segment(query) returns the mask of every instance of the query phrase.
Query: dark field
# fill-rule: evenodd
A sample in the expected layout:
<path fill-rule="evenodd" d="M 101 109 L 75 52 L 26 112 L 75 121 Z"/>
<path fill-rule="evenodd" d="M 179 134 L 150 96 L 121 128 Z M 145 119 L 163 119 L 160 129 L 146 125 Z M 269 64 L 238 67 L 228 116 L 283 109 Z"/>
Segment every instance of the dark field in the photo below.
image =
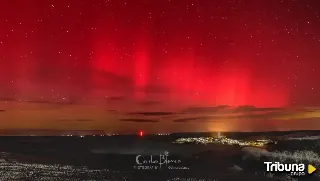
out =
<path fill-rule="evenodd" d="M 172 144 L 175 139 L 182 137 L 193 137 L 212 136 L 214 133 L 191 133 L 175 134 L 164 136 L 147 135 L 142 138 L 134 135 L 120 136 L 89 136 L 81 137 L 77 136 L 67 137 L 57 136 L 51 137 L 47 136 L 39 137 L 35 136 L 25 137 L 4 136 L 0 138 L 0 166 L 1 170 L 0 180 L 23 180 L 107 180 L 114 181 L 121 180 L 146 181 L 157 180 L 161 181 L 174 180 L 196 181 L 231 180 L 250 180 L 254 181 L 275 180 L 320 180 L 319 173 L 298 177 L 292 176 L 288 173 L 267 173 L 263 161 L 277 161 L 285 163 L 300 163 L 311 164 L 319 168 L 320 139 L 318 137 L 320 131 L 296 131 L 293 132 L 234 133 L 224 133 L 228 138 L 246 140 L 269 139 L 277 141 L 277 144 L 270 144 L 260 148 L 242 147 L 235 145 L 209 144 Z M 160 166 L 155 162 L 160 160 L 160 155 L 164 155 L 166 151 L 170 154 L 166 158 L 171 162 Z M 136 159 L 141 154 L 146 162 L 138 166 Z M 173 162 L 178 160 L 179 163 Z"/>

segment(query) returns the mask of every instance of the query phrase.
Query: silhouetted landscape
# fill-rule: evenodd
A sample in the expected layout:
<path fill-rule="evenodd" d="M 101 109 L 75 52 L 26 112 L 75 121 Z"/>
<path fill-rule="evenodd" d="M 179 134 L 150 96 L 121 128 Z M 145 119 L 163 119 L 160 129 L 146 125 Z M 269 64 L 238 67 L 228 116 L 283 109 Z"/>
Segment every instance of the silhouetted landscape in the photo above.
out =
<path fill-rule="evenodd" d="M 178 133 L 167 135 L 150 135 L 140 136 L 136 135 L 92 136 L 28 136 L 24 137 L 16 136 L 4 136 L 0 138 L 1 164 L 1 169 L 7 180 L 26 180 L 41 178 L 41 180 L 111 180 L 157 180 L 161 181 L 176 180 L 254 180 L 290 180 L 294 179 L 309 180 L 319 180 L 319 173 L 298 177 L 292 177 L 285 173 L 267 173 L 263 162 L 269 160 L 288 162 L 296 162 L 311 163 L 318 166 L 320 162 L 318 154 L 320 150 L 320 131 L 290 131 L 286 132 L 222 133 L 224 137 L 236 140 L 252 140 L 267 139 L 276 141 L 276 145 L 272 143 L 259 147 L 232 145 L 214 143 L 210 144 L 195 144 L 191 143 L 181 144 L 172 143 L 179 138 L 216 136 L 218 133 Z M 153 156 L 152 160 L 157 160 L 167 151 L 169 160 L 180 160 L 180 164 L 174 163 L 163 164 L 160 169 L 158 163 L 148 163 L 139 167 L 136 162 L 137 155 L 141 155 L 145 158 Z M 296 158 L 298 152 L 305 155 L 301 161 Z M 290 156 L 290 152 L 293 157 L 283 158 L 283 153 Z"/>

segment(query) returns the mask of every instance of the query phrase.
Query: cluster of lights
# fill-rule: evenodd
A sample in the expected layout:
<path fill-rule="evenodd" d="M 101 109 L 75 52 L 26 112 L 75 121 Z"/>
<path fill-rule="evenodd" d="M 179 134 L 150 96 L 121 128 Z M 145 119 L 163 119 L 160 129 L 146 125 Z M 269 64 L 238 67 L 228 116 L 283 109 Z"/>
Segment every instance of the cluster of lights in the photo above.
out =
<path fill-rule="evenodd" d="M 260 147 L 273 142 L 270 140 L 261 140 L 251 141 L 237 140 L 224 137 L 214 138 L 216 137 L 201 137 L 197 138 L 180 138 L 173 142 L 176 143 L 180 144 L 187 143 L 206 144 L 215 144 L 213 143 L 219 144 L 234 145 L 245 146 Z"/>
<path fill-rule="evenodd" d="M 167 136 L 171 134 L 167 133 L 159 133 L 156 135 L 161 136 Z"/>

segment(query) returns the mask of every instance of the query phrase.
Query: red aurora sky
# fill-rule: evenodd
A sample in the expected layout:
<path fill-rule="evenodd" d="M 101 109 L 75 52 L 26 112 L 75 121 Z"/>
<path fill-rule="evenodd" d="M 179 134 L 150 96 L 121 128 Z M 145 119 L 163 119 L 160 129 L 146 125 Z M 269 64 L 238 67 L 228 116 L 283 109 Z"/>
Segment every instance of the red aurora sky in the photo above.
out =
<path fill-rule="evenodd" d="M 193 106 L 214 106 L 225 105 L 234 106 L 251 105 L 257 107 L 316 107 L 320 105 L 320 86 L 319 82 L 320 68 L 320 8 L 318 1 L 306 0 L 257 1 L 245 0 L 219 1 L 205 0 L 170 0 L 136 1 L 114 0 L 95 1 L 77 0 L 31 0 L 27 1 L 17 0 L 0 1 L 0 86 L 1 108 L 6 115 L 0 113 L 7 120 L 18 119 L 15 114 L 9 115 L 10 110 L 29 111 L 30 103 L 38 104 L 35 109 L 43 108 L 43 104 L 64 103 L 74 106 L 73 111 L 79 113 L 77 106 L 88 105 L 101 109 L 120 111 L 141 110 L 153 109 L 158 111 Z M 89 128 L 95 129 L 108 127 L 108 121 L 103 122 L 104 116 L 108 117 L 110 113 L 95 113 L 94 108 L 90 115 L 99 115 L 100 124 Z M 17 120 L 4 124 L 3 128 L 21 127 Z M 51 119 L 60 119 L 64 113 L 58 111 L 49 114 Z M 50 128 L 51 124 L 36 122 L 31 127 Z M 32 121 L 39 114 L 26 113 Z M 146 108 L 140 105 L 145 103 L 151 105 Z"/>

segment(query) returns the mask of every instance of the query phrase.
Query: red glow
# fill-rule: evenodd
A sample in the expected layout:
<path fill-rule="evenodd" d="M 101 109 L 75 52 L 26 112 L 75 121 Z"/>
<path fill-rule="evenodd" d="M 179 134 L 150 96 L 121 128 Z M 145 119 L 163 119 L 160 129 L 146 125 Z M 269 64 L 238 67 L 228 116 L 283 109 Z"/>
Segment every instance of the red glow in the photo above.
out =
<path fill-rule="evenodd" d="M 52 27 L 44 27 L 36 33 L 32 33 L 42 11 L 34 13 L 31 6 L 17 14 L 8 9 L 2 9 L 4 19 L 12 19 L 12 22 L 0 21 L 2 35 L 8 38 L 0 37 L 0 92 L 1 97 L 9 97 L 31 99 L 46 99 L 46 101 L 59 101 L 61 96 L 72 97 L 76 92 L 82 100 L 91 100 L 92 97 L 103 100 L 115 92 L 117 95 L 143 102 L 150 98 L 160 100 L 167 104 L 210 106 L 219 105 L 253 105 L 259 107 L 301 105 L 317 105 L 320 101 L 318 91 L 320 87 L 315 77 L 319 77 L 319 69 L 318 52 L 312 49 L 318 46 L 311 44 L 318 42 L 310 39 L 299 31 L 287 37 L 275 32 L 285 31 L 292 20 L 284 18 L 275 24 L 273 18 L 266 20 L 262 26 L 254 24 L 264 18 L 260 12 L 257 16 L 241 15 L 236 19 L 223 21 L 225 15 L 236 16 L 237 12 L 226 6 L 218 11 L 209 10 L 211 1 L 204 3 L 203 16 L 198 16 L 200 12 L 178 11 L 169 3 L 160 3 L 167 13 L 163 14 L 155 8 L 159 3 L 149 3 L 136 7 L 134 2 L 123 9 L 120 0 L 98 10 L 93 5 L 74 7 L 61 10 L 77 16 L 68 16 L 64 18 L 47 16 L 45 22 Z M 308 31 L 312 32 L 319 23 L 312 23 L 311 19 L 301 17 L 308 20 Z M 15 7 L 19 5 L 7 0 L 1 7 Z M 310 48 L 301 45 L 302 37 L 307 38 L 305 42 L 311 41 Z M 279 5 L 279 17 L 284 11 L 280 8 L 288 8 L 274 1 L 274 5 Z M 46 8 L 52 6 L 44 3 L 40 6 Z M 28 33 L 28 38 L 20 35 Z M 176 19 L 170 17 L 179 17 L 179 24 Z M 315 51 L 315 56 L 309 53 Z M 183 2 L 179 6 L 186 6 Z M 252 14 L 258 9 L 254 8 Z"/>
<path fill-rule="evenodd" d="M 320 31 L 316 33 L 320 26 L 318 14 L 318 6 L 317 1 L 286 1 L 268 1 L 268 6 L 261 6 L 261 3 L 248 1 L 197 1 L 193 0 L 173 1 L 87 1 L 73 0 L 75 1 L 55 1 L 54 6 L 51 1 L 38 1 L 36 8 L 33 3 L 22 1 L 0 1 L 0 85 L 0 128 L 58 129 L 104 129 L 109 132 L 120 130 L 128 131 L 138 137 L 149 136 L 152 132 L 192 130 L 203 131 L 208 128 L 222 131 L 234 129 L 255 130 L 249 124 L 252 119 L 252 123 L 263 129 L 271 123 L 279 127 L 289 123 L 282 120 L 291 116 L 276 114 L 277 122 L 268 117 L 262 121 L 256 121 L 257 116 L 244 115 L 240 118 L 250 118 L 248 124 L 234 119 L 232 114 L 241 114 L 236 111 L 212 112 L 219 118 L 230 113 L 225 119 L 208 121 L 192 121 L 198 125 L 173 122 L 181 116 L 187 119 L 203 115 L 186 115 L 179 112 L 190 107 L 216 107 L 220 105 L 236 106 L 247 105 L 255 107 L 320 107 L 320 52 L 318 48 L 320 44 Z M 305 128 L 309 125 L 303 120 L 288 125 Z M 174 115 L 147 114 L 143 112 L 167 112 Z M 307 112 L 301 115 L 312 115 L 316 119 L 315 113 Z M 311 130 L 318 124 L 312 120 Z M 69 120 L 60 123 L 61 118 Z M 76 121 L 80 119 L 93 121 Z M 292 117 L 300 117 L 300 113 Z"/>
<path fill-rule="evenodd" d="M 92 38 L 92 67 L 94 72 L 99 71 L 99 74 L 94 73 L 88 81 L 92 82 L 95 88 L 117 89 L 117 93 L 132 97 L 136 100 L 142 101 L 148 99 L 149 90 L 154 91 L 150 93 L 157 93 L 158 98 L 162 96 L 166 100 L 171 101 L 175 103 L 207 105 L 226 105 L 235 106 L 242 105 L 267 106 L 285 106 L 289 104 L 288 98 L 291 94 L 287 86 L 279 86 L 284 84 L 280 78 L 273 75 L 282 75 L 269 72 L 265 73 L 261 73 L 260 65 L 253 61 L 243 53 L 235 52 L 227 58 L 221 57 L 220 53 L 215 54 L 210 59 L 198 55 L 195 50 L 183 48 L 178 50 L 173 47 L 178 46 L 182 46 L 178 40 L 172 42 L 171 50 L 166 53 L 159 53 L 157 47 L 161 50 L 163 50 L 161 41 L 157 41 L 147 32 L 132 32 L 131 38 L 125 41 L 116 36 L 111 36 L 109 32 L 112 30 L 99 23 L 96 25 L 101 27 L 101 31 L 97 31 Z M 190 42 L 190 46 L 196 48 L 196 40 Z M 121 44 L 127 44 L 125 49 L 121 48 Z M 111 23 L 110 26 L 116 25 Z"/>

